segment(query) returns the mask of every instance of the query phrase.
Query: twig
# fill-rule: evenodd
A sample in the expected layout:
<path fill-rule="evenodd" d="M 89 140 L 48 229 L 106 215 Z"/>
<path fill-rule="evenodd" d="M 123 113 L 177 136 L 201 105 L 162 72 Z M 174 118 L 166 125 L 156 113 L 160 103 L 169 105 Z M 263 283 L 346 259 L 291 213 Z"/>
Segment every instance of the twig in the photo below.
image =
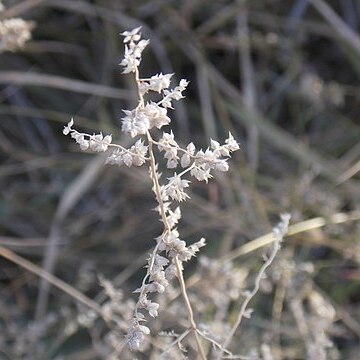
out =
<path fill-rule="evenodd" d="M 185 282 L 183 277 L 182 270 L 178 257 L 175 257 L 175 263 L 180 284 L 183 297 L 184 298 L 188 313 L 189 319 L 191 326 L 191 330 L 195 336 L 195 338 L 200 356 L 204 360 L 206 360 L 206 356 L 198 335 L 196 322 L 195 322 L 191 305 L 187 292 Z"/>
<path fill-rule="evenodd" d="M 360 54 L 360 37 L 343 21 L 325 1 L 321 0 L 309 0 L 310 2 L 324 18 L 332 27 L 334 31 L 338 33 L 341 38 L 348 43 L 348 45 L 354 49 L 359 56 Z"/>
<path fill-rule="evenodd" d="M 229 351 L 227 349 L 223 348 L 221 344 L 216 341 L 208 336 L 204 333 L 198 329 L 197 331 L 201 337 L 202 336 L 205 339 L 211 343 L 216 347 L 222 351 L 226 353 L 231 356 L 233 356 L 233 354 Z"/>
<path fill-rule="evenodd" d="M 46 0 L 24 0 L 8 9 L 2 12 L 0 12 L 0 20 L 1 20 L 18 16 L 45 1 Z"/>
<path fill-rule="evenodd" d="M 269 257 L 266 261 L 262 266 L 255 279 L 255 284 L 253 290 L 247 293 L 245 299 L 242 304 L 236 321 L 221 347 L 227 349 L 235 333 L 239 327 L 243 318 L 246 313 L 247 307 L 251 301 L 257 293 L 260 287 L 260 283 L 265 274 L 265 273 L 268 268 L 272 263 L 281 247 L 280 244 L 288 228 L 288 223 L 290 219 L 290 215 L 282 215 L 282 221 L 274 230 L 274 242 L 272 251 Z M 222 350 L 217 358 L 219 360 L 222 358 L 223 351 Z"/>
<path fill-rule="evenodd" d="M 133 95 L 130 91 L 114 88 L 107 86 L 58 76 L 45 74 L 16 71 L 2 71 L 0 74 L 0 84 L 12 84 L 34 86 L 42 86 L 80 93 L 112 98 L 129 100 L 133 99 Z"/>
<path fill-rule="evenodd" d="M 190 330 L 194 333 L 199 353 L 202 359 L 206 360 L 206 356 L 203 348 L 197 333 L 197 327 L 196 323 L 194 319 L 193 312 L 190 301 L 188 296 L 180 262 L 177 256 L 174 259 L 177 272 L 177 276 L 180 283 L 181 289 L 182 294 L 185 302 L 188 313 L 189 319 L 191 326 Z M 156 169 L 156 163 L 153 150 L 153 141 L 149 132 L 147 132 L 147 135 L 149 142 L 150 166 L 151 176 L 154 185 L 153 189 L 159 204 L 162 220 L 166 231 L 170 232 L 171 228 L 166 217 L 164 204 L 162 200 L 160 186 Z M 151 270 L 149 267 L 149 272 Z M 152 257 L 155 259 L 155 256 Z"/>
<path fill-rule="evenodd" d="M 286 235 L 289 236 L 304 232 L 323 227 L 329 224 L 338 224 L 350 221 L 360 221 L 360 211 L 354 211 L 347 213 L 337 213 L 327 218 L 323 217 L 318 217 L 303 221 L 296 224 L 290 225 L 288 231 Z M 239 257 L 240 256 L 252 252 L 269 244 L 275 241 L 275 239 L 272 233 L 268 233 L 249 242 L 222 257 L 220 261 L 229 261 Z"/>
<path fill-rule="evenodd" d="M 44 270 L 31 262 L 16 254 L 10 250 L 0 246 L 0 256 L 1 256 L 27 270 L 45 280 L 69 295 L 75 299 L 88 307 L 94 311 L 103 318 L 102 308 L 99 305 L 89 298 L 71 286 L 60 279 Z"/>
<path fill-rule="evenodd" d="M 256 111 L 256 102 L 255 81 L 253 65 L 251 57 L 249 36 L 248 19 L 246 4 L 243 0 L 238 0 L 239 6 L 239 14 L 237 18 L 238 36 L 238 48 L 240 60 L 240 70 L 242 78 L 242 90 L 244 98 L 244 104 L 245 108 L 250 114 L 254 114 Z M 258 165 L 258 143 L 259 133 L 256 124 L 251 124 L 247 126 L 249 162 L 251 170 L 255 173 Z"/>
<path fill-rule="evenodd" d="M 103 165 L 103 157 L 99 156 L 90 162 L 83 171 L 68 187 L 62 196 L 52 222 L 50 230 L 49 241 L 49 245 L 46 249 L 43 262 L 43 267 L 47 273 L 53 273 L 56 265 L 58 250 L 58 245 L 61 240 L 62 229 L 66 216 L 82 197 L 91 186 L 97 177 Z M 50 288 L 50 284 L 43 278 L 39 287 L 37 303 L 35 317 L 38 319 L 42 318 L 46 312 Z"/>
<path fill-rule="evenodd" d="M 339 176 L 337 185 L 339 185 L 350 179 L 350 178 L 354 176 L 359 172 L 360 172 L 360 160 L 359 160 L 352 166 L 342 174 Z"/>
<path fill-rule="evenodd" d="M 175 339 L 172 343 L 167 346 L 163 352 L 159 357 L 159 359 L 162 359 L 169 350 L 174 346 L 179 343 L 189 334 L 191 330 L 189 329 L 188 329 L 185 331 Z"/>

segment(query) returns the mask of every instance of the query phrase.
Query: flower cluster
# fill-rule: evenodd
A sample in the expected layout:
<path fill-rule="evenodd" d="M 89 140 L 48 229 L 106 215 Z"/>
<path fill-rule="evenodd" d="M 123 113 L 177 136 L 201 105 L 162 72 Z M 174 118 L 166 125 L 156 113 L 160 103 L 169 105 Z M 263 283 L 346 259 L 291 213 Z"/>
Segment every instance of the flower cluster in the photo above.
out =
<path fill-rule="evenodd" d="M 97 134 L 90 135 L 85 133 L 81 133 L 72 128 L 74 122 L 72 118 L 69 123 L 65 126 L 63 130 L 63 134 L 66 135 L 71 134 L 71 136 L 79 145 L 81 150 L 85 151 L 89 149 L 95 152 L 103 152 L 107 151 L 112 141 L 112 136 L 110 135 L 103 136 L 101 133 Z"/>
<path fill-rule="evenodd" d="M 115 148 L 112 154 L 107 157 L 106 163 L 112 165 L 125 165 L 129 167 L 133 165 L 137 166 L 141 166 L 148 160 L 147 156 L 148 148 L 140 138 L 135 144 L 128 149 L 116 144 L 112 144 L 112 135 L 108 135 L 104 136 L 102 133 L 94 134 L 81 133 L 72 128 L 74 122 L 72 118 L 69 123 L 64 127 L 63 132 L 64 136 L 70 134 L 73 139 L 79 144 L 81 151 L 90 150 L 96 152 L 103 152 L 107 151 L 109 147 Z"/>
<path fill-rule="evenodd" d="M 125 37 L 123 42 L 125 43 L 125 51 L 124 58 L 120 64 L 120 65 L 124 66 L 123 74 L 124 73 L 136 72 L 141 60 L 141 56 L 143 51 L 148 44 L 150 40 L 141 40 L 141 36 L 139 33 L 141 27 L 137 28 L 130 31 L 126 31 L 121 34 Z M 129 45 L 126 44 L 129 43 Z"/>
<path fill-rule="evenodd" d="M 149 256 L 147 263 L 147 272 L 140 287 L 135 291 L 139 296 L 134 310 L 134 314 L 126 337 L 129 348 L 133 350 L 138 349 L 144 338 L 150 331 L 148 327 L 142 324 L 146 321 L 145 313 L 152 317 L 158 316 L 159 304 L 154 301 L 155 294 L 160 294 L 164 292 L 172 279 L 177 276 L 181 283 L 182 275 L 182 263 L 190 260 L 205 244 L 204 238 L 189 246 L 182 240 L 176 227 L 181 217 L 180 208 L 172 203 L 184 201 L 190 197 L 185 191 L 191 185 L 190 177 L 207 182 L 212 176 L 213 171 L 227 171 L 229 167 L 227 162 L 232 152 L 238 150 L 239 146 L 230 133 L 224 144 L 211 140 L 209 148 L 205 150 L 197 149 L 193 143 L 189 143 L 185 148 L 180 147 L 172 131 L 162 133 L 157 140 L 151 131 L 154 127 L 158 129 L 170 124 L 171 120 L 168 114 L 168 109 L 172 109 L 172 101 L 183 99 L 183 93 L 189 83 L 183 78 L 176 87 L 170 89 L 172 74 L 157 74 L 148 78 L 141 78 L 139 72 L 142 52 L 150 41 L 141 39 L 140 27 L 130 31 L 123 32 L 125 48 L 124 58 L 120 63 L 124 68 L 124 73 L 134 73 L 139 97 L 138 105 L 132 110 L 123 110 L 125 115 L 122 119 L 121 130 L 132 138 L 141 137 L 128 149 L 112 143 L 111 135 L 95 134 L 91 135 L 79 132 L 73 129 L 73 119 L 64 129 L 64 135 L 70 134 L 80 146 L 81 150 L 106 151 L 109 147 L 116 148 L 107 158 L 106 163 L 113 165 L 140 166 L 147 163 L 149 167 L 155 197 L 158 203 L 156 209 L 164 226 L 162 234 L 156 238 L 156 245 L 154 250 Z M 160 183 L 161 175 L 158 170 L 159 166 L 155 156 L 157 150 L 157 155 L 162 154 L 165 161 L 166 168 L 171 169 L 173 173 L 164 183 Z M 159 102 L 146 101 L 145 97 L 151 92 L 156 92 L 160 98 Z"/>
<path fill-rule="evenodd" d="M 106 159 L 106 163 L 112 165 L 120 165 L 124 164 L 129 167 L 133 165 L 137 166 L 141 166 L 143 164 L 148 160 L 146 156 L 148 151 L 148 146 L 144 145 L 144 142 L 140 139 L 132 146 L 131 146 L 129 150 L 122 148 L 123 149 L 118 148 Z"/>
<path fill-rule="evenodd" d="M 146 94 L 150 91 L 152 91 L 160 93 L 164 90 L 169 88 L 170 84 L 170 80 L 173 75 L 174 74 L 168 74 L 164 75 L 161 73 L 155 75 L 148 79 L 142 79 L 142 80 L 139 85 L 139 89 L 142 95 Z"/>
<path fill-rule="evenodd" d="M 171 120 L 167 115 L 167 109 L 153 102 L 151 102 L 142 107 L 138 107 L 131 111 L 127 110 L 123 110 L 126 116 L 122 118 L 122 131 L 129 134 L 132 138 L 138 135 L 143 135 L 147 133 L 147 131 L 154 127 L 159 129 L 163 126 L 169 124 Z"/>
<path fill-rule="evenodd" d="M 33 21 L 26 21 L 20 18 L 10 18 L 8 19 L 0 20 L 0 53 L 4 51 L 15 51 L 23 47 L 26 42 L 31 39 L 31 32 L 35 25 Z M 4 10 L 4 5 L 0 2 L 0 12 Z"/>

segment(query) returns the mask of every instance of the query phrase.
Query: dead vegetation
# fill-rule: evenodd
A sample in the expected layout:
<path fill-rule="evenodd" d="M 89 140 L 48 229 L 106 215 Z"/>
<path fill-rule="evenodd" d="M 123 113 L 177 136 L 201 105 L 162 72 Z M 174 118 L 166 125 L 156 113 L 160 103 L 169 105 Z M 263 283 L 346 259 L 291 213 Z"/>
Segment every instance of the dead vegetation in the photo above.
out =
<path fill-rule="evenodd" d="M 82 153 L 60 133 L 73 115 L 80 129 L 92 133 L 112 133 L 123 146 L 132 145 L 120 132 L 122 110 L 136 106 L 135 86 L 130 77 L 122 76 L 118 65 L 123 53 L 119 32 L 139 26 L 151 43 L 141 72 L 151 75 L 155 72 L 174 73 L 191 81 L 184 100 L 172 112 L 173 127 L 184 144 L 193 141 L 205 148 L 209 137 L 223 141 L 230 130 L 240 142 L 241 150 L 235 156 L 229 173 L 218 175 L 211 184 L 193 183 L 191 198 L 184 206 L 181 233 L 189 243 L 205 235 L 207 243 L 200 256 L 189 264 L 184 274 L 199 330 L 215 344 L 222 345 L 237 320 L 239 310 L 266 258 L 271 255 L 272 229 L 282 212 L 291 212 L 292 220 L 282 248 L 260 284 L 259 292 L 249 305 L 248 319 L 243 319 L 224 358 L 255 359 L 358 359 L 360 327 L 359 301 L 360 297 L 360 184 L 359 180 L 360 140 L 358 77 L 360 73 L 359 1 L 297 0 L 293 2 L 279 1 L 148 1 L 22 0 L 3 2 L 5 7 L 0 14 L 1 24 L 15 18 L 30 21 L 32 34 L 20 46 L 0 53 L 0 256 L 0 359 L 130 359 L 136 356 L 124 349 L 124 338 L 136 299 L 132 293 L 146 273 L 142 267 L 161 228 L 154 207 L 147 170 L 109 167 L 104 165 L 105 156 Z M 153 333 L 137 359 L 197 359 L 195 340 L 187 335 L 187 314 L 177 283 L 173 283 L 160 301 L 161 315 L 148 324 Z M 204 341 L 207 359 L 219 357 L 219 348 Z"/>

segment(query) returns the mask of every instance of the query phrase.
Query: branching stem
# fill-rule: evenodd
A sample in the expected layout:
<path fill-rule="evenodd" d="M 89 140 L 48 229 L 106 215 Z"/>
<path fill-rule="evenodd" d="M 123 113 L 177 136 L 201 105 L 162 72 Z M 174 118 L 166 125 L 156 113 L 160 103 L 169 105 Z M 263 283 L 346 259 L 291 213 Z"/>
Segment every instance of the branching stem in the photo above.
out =
<path fill-rule="evenodd" d="M 257 293 L 260 287 L 260 282 L 269 266 L 271 265 L 275 258 L 280 248 L 280 241 L 278 238 L 274 243 L 270 257 L 264 263 L 258 273 L 255 279 L 255 284 L 253 290 L 248 293 L 245 298 L 242 304 L 236 321 L 225 340 L 222 346 L 222 349 L 227 349 L 235 333 L 239 327 L 246 312 L 248 306 L 250 302 L 254 297 Z M 223 354 L 223 350 L 221 350 L 217 360 L 221 359 Z"/>
<path fill-rule="evenodd" d="M 177 256 L 175 256 L 174 260 L 177 272 L 177 276 L 180 283 L 182 294 L 184 299 L 188 314 L 189 320 L 191 326 L 190 329 L 194 335 L 200 357 L 204 360 L 206 360 L 206 356 L 198 335 L 196 322 L 195 322 L 191 305 L 187 292 L 182 270 L 181 262 L 179 260 Z M 149 144 L 150 166 L 151 176 L 153 183 L 153 188 L 158 202 L 163 223 L 165 228 L 164 232 L 170 232 L 171 228 L 168 222 L 165 211 L 163 200 L 162 201 L 160 186 L 156 169 L 156 162 L 153 150 L 153 141 L 151 136 L 149 132 L 147 132 L 147 136 Z"/>

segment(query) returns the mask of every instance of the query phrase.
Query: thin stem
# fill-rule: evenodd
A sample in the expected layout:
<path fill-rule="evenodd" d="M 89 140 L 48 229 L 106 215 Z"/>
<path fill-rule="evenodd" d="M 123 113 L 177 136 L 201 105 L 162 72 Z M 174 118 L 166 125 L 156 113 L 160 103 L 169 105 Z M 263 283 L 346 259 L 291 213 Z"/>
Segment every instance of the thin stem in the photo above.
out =
<path fill-rule="evenodd" d="M 189 334 L 191 330 L 189 329 L 188 329 L 180 335 L 170 344 L 169 344 L 160 356 L 159 359 L 162 359 L 165 355 L 171 348 L 177 344 L 178 344 Z"/>
<path fill-rule="evenodd" d="M 244 94 L 244 105 L 249 114 L 256 114 L 256 95 L 254 69 L 251 56 L 251 52 L 249 38 L 248 17 L 248 13 L 245 1 L 238 0 L 239 8 L 237 21 L 238 33 L 238 39 L 240 63 L 240 70 L 242 78 L 242 90 Z M 252 171 L 256 173 L 258 165 L 259 141 L 259 132 L 257 127 L 254 123 L 247 127 L 249 163 Z"/>
<path fill-rule="evenodd" d="M 141 92 L 139 84 L 140 84 L 140 81 L 139 70 L 137 66 L 135 69 L 135 78 L 137 86 L 137 89 L 139 97 L 139 104 L 138 108 L 143 108 L 144 106 L 144 98 L 142 93 Z"/>
<path fill-rule="evenodd" d="M 176 176 L 181 177 L 190 171 L 195 167 L 195 163 L 192 163 L 190 166 Z"/>
<path fill-rule="evenodd" d="M 10 250 L 4 247 L 0 246 L 0 256 L 3 257 L 25 269 L 41 278 L 43 278 L 54 286 L 66 293 L 75 299 L 79 302 L 85 305 L 91 309 L 103 318 L 104 318 L 103 312 L 100 306 L 95 302 L 76 289 L 55 276 L 36 265 L 22 257 L 16 254 Z"/>
<path fill-rule="evenodd" d="M 226 349 L 229 345 L 235 333 L 240 325 L 246 311 L 248 305 L 253 298 L 257 293 L 260 287 L 260 283 L 267 269 L 273 262 L 280 248 L 280 240 L 277 238 L 274 243 L 274 245 L 270 256 L 263 265 L 257 275 L 255 279 L 255 284 L 253 290 L 247 294 L 245 299 L 241 307 L 236 321 L 225 340 L 222 346 L 223 349 Z M 222 349 L 217 359 L 220 360 L 222 357 L 223 351 Z"/>
<path fill-rule="evenodd" d="M 125 152 L 133 156 L 138 157 L 139 157 L 144 160 L 147 161 L 150 159 L 148 158 L 132 152 L 124 147 L 118 144 L 109 143 L 111 144 L 109 144 L 103 141 L 97 139 L 90 135 L 85 133 L 81 133 L 74 129 L 71 129 L 71 132 L 76 134 L 81 135 L 85 137 L 88 137 L 89 139 L 90 140 L 100 144 L 105 144 L 106 146 L 115 148 L 120 149 Z"/>
<path fill-rule="evenodd" d="M 151 175 L 154 187 L 154 191 L 158 202 L 163 223 L 164 223 L 165 229 L 166 231 L 170 233 L 171 231 L 171 227 L 168 222 L 165 211 L 164 203 L 161 196 L 161 191 L 157 173 L 156 168 L 156 162 L 153 150 L 153 144 L 154 142 L 149 132 L 147 132 L 147 136 L 149 144 L 150 166 Z"/>
<path fill-rule="evenodd" d="M 197 330 L 198 334 L 205 339 L 224 352 L 229 355 L 234 355 L 231 352 L 226 349 L 222 347 L 222 345 L 202 332 L 198 329 Z"/>
<path fill-rule="evenodd" d="M 185 153 L 191 157 L 192 158 L 199 158 L 194 155 L 191 155 L 187 150 L 177 146 L 174 146 L 162 144 L 152 139 L 153 144 L 160 146 L 164 148 L 173 149 L 178 149 L 176 150 L 181 151 Z"/>
<path fill-rule="evenodd" d="M 25 12 L 30 10 L 30 9 L 40 5 L 40 3 L 44 2 L 46 0 L 26 0 L 17 4 L 6 10 L 0 14 L 0 20 L 16 17 Z"/>
<path fill-rule="evenodd" d="M 180 173 L 176 175 L 176 176 L 180 178 L 190 171 L 195 167 L 196 167 L 194 162 L 193 164 Z M 170 184 L 170 183 L 166 185 L 165 184 L 165 189 L 169 189 L 168 188 Z"/>
<path fill-rule="evenodd" d="M 154 187 L 154 191 L 158 201 L 161 215 L 165 228 L 165 232 L 171 232 L 171 228 L 168 222 L 166 215 L 163 201 L 161 195 L 160 185 L 158 179 L 158 175 L 156 171 L 156 162 L 155 157 L 153 151 L 153 140 L 149 132 L 147 132 L 147 136 L 149 144 L 150 163 L 150 167 L 151 175 Z M 193 312 L 189 298 L 187 294 L 185 283 L 183 276 L 182 269 L 180 262 L 177 256 L 174 259 L 174 260 L 177 271 L 178 277 L 180 284 L 183 297 L 187 308 L 189 319 L 191 326 L 191 331 L 194 333 L 198 349 L 200 356 L 203 360 L 206 360 L 206 356 L 203 348 L 200 341 L 197 331 L 197 327 L 196 323 L 194 319 Z"/>
<path fill-rule="evenodd" d="M 185 282 L 183 277 L 182 268 L 179 260 L 177 256 L 174 258 L 176 269 L 177 269 L 178 277 L 181 288 L 182 293 L 188 313 L 189 321 L 191 325 L 191 330 L 194 334 L 200 356 L 203 360 L 206 360 L 206 356 L 198 335 L 196 322 L 195 322 L 191 305 L 187 292 Z"/>
<path fill-rule="evenodd" d="M 170 98 L 171 100 L 173 92 L 172 90 L 168 95 L 167 95 L 161 100 L 156 103 L 157 105 L 161 105 Z"/>
<path fill-rule="evenodd" d="M 148 264 L 149 264 L 146 276 L 144 277 L 140 291 L 139 301 L 135 307 L 135 323 L 138 327 L 139 319 L 138 309 L 140 306 L 140 299 L 148 292 L 146 286 L 148 280 L 151 284 L 152 269 L 155 263 L 157 254 L 164 238 L 172 233 L 172 227 L 169 222 L 167 215 L 167 208 L 165 204 L 163 190 L 159 182 L 159 174 L 157 170 L 157 165 L 154 153 L 154 145 L 162 146 L 162 145 L 154 141 L 149 131 L 147 129 L 146 133 L 148 144 L 149 157 L 150 165 L 149 164 L 150 175 L 153 185 L 152 189 L 155 195 L 158 205 L 159 210 L 164 227 L 163 233 L 158 240 L 157 245 L 148 259 Z M 175 343 L 179 341 L 190 332 L 194 334 L 198 350 L 198 354 L 202 360 L 206 360 L 206 356 L 200 340 L 196 323 L 194 317 L 193 312 L 186 288 L 182 270 L 182 264 L 178 257 L 179 256 L 172 256 L 173 265 L 175 265 L 177 276 L 179 280 L 182 294 L 186 304 L 190 325 L 189 329 L 183 333 L 183 334 Z M 145 81 L 139 77 L 139 70 L 136 61 L 138 60 L 136 55 L 133 60 L 135 59 L 134 74 L 139 98 L 139 102 L 136 108 L 135 115 L 145 107 L 144 95 L 141 90 L 141 81 Z M 179 176 L 183 176 L 193 168 L 195 167 L 195 161 L 189 168 L 184 170 Z M 157 103 L 158 107 L 164 101 L 171 98 L 171 94 L 168 94 L 163 100 Z M 137 46 L 132 39 L 130 42 L 130 48 Z M 184 152 L 191 156 L 187 150 L 175 148 Z M 134 347 L 138 347 L 138 343 L 135 343 Z"/>
<path fill-rule="evenodd" d="M 151 254 L 150 259 L 150 264 L 147 270 L 147 272 L 145 276 L 142 281 L 141 292 L 140 290 L 139 298 L 144 294 L 146 282 L 151 273 L 152 270 L 154 265 L 156 256 L 160 243 L 161 244 L 160 240 L 158 243 Z M 137 318 L 138 313 L 139 303 L 139 302 L 137 302 L 135 306 L 134 312 Z"/>

